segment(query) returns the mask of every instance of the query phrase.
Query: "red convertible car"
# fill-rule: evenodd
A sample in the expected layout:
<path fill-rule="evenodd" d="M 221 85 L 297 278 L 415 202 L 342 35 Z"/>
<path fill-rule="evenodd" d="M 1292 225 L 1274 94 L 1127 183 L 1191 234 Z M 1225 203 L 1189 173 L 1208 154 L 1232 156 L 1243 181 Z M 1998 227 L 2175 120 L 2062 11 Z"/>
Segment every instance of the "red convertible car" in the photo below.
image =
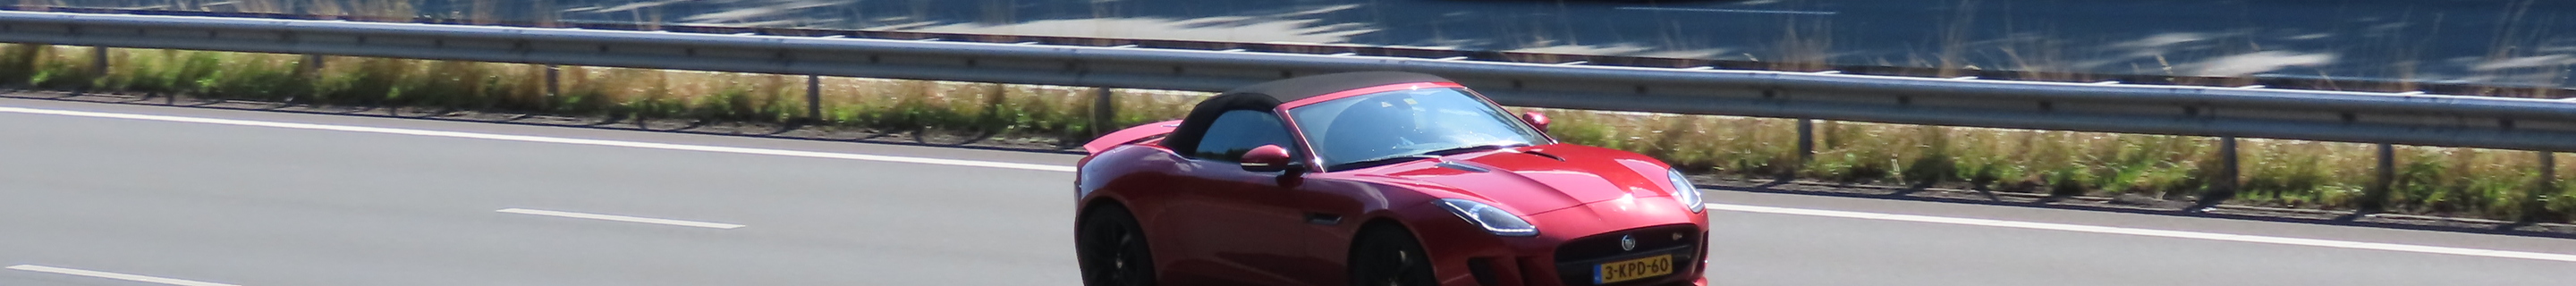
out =
<path fill-rule="evenodd" d="M 1699 191 L 1662 161 L 1612 149 L 1558 143 L 1542 131 L 1548 120 L 1534 112 L 1517 117 L 1463 86 L 1432 75 L 1393 72 L 1360 72 L 1300 77 L 1247 86 L 1206 99 L 1181 120 L 1148 124 L 1114 132 L 1085 145 L 1090 155 L 1079 163 L 1076 245 L 1084 282 L 1094 285 L 1704 285 L 1707 224 Z"/>

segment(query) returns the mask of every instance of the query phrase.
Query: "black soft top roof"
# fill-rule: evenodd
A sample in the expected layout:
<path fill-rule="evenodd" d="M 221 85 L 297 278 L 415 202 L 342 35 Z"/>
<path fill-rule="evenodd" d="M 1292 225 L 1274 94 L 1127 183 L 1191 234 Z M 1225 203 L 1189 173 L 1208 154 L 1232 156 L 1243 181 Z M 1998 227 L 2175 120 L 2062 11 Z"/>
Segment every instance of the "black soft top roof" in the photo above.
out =
<path fill-rule="evenodd" d="M 1235 110 L 1251 110 L 1269 112 L 1284 103 L 1348 90 L 1394 84 L 1434 82 L 1450 82 L 1450 80 L 1433 75 L 1407 72 L 1349 72 L 1284 79 L 1246 86 L 1227 91 L 1197 104 L 1176 129 L 1162 141 L 1163 145 L 1186 155 L 1193 151 L 1213 120 L 1225 112 Z"/>

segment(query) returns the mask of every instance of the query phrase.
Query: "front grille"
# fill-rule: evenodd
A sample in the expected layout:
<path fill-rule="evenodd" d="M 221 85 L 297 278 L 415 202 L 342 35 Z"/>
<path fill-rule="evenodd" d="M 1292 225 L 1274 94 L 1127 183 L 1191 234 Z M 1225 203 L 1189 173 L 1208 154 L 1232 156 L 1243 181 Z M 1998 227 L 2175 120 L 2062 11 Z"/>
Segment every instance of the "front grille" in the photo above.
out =
<path fill-rule="evenodd" d="M 1623 255 L 1645 250 L 1663 249 L 1679 246 L 1697 246 L 1705 241 L 1698 229 L 1692 225 L 1670 225 L 1635 229 L 1608 233 L 1571 240 L 1559 246 L 1554 255 L 1556 262 L 1560 263 L 1589 260 Z M 1624 236 L 1634 236 L 1637 242 L 1633 250 L 1623 250 L 1619 239 Z"/>
<path fill-rule="evenodd" d="M 1704 234 L 1694 226 L 1685 224 L 1649 227 L 1613 232 L 1571 240 L 1559 246 L 1555 252 L 1554 259 L 1560 280 L 1566 285 L 1592 285 L 1593 266 L 1605 262 L 1646 257 L 1661 254 L 1672 254 L 1676 268 L 1672 276 L 1684 276 L 1696 271 L 1705 241 Z M 1669 282 L 1674 277 L 1665 277 L 1614 283 L 1609 285 L 1649 285 Z M 1623 236 L 1635 238 L 1636 243 L 1633 248 L 1623 249 L 1620 241 Z"/>

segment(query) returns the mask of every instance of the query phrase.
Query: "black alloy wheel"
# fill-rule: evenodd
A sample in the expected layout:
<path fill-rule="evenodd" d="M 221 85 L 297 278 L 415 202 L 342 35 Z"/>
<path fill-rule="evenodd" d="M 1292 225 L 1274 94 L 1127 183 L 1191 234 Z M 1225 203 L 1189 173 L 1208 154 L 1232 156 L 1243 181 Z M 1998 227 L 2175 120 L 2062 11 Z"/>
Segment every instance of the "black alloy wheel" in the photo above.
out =
<path fill-rule="evenodd" d="M 1107 206 L 1095 211 L 1077 225 L 1077 254 L 1084 284 L 1095 286 L 1149 286 L 1155 284 L 1152 257 L 1138 223 L 1125 209 L 1113 206 Z"/>
<path fill-rule="evenodd" d="M 1358 286 L 1398 286 L 1437 285 L 1429 258 L 1414 236 L 1399 227 L 1377 227 L 1363 233 L 1355 243 L 1350 258 L 1350 270 L 1351 284 Z"/>

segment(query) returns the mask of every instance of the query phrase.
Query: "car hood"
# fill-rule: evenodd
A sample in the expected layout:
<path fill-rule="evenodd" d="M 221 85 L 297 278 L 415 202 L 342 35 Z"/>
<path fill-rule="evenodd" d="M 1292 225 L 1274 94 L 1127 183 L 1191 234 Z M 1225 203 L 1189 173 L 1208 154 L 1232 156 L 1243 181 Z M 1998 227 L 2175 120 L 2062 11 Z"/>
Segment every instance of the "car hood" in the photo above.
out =
<path fill-rule="evenodd" d="M 1435 189 L 1486 202 L 1526 215 L 1532 215 L 1586 204 L 1623 198 L 1669 196 L 1670 187 L 1665 184 L 1666 165 L 1654 159 L 1625 151 L 1576 145 L 1555 144 L 1462 154 L 1364 169 L 1373 176 L 1395 179 L 1408 183 L 1433 185 Z"/>

